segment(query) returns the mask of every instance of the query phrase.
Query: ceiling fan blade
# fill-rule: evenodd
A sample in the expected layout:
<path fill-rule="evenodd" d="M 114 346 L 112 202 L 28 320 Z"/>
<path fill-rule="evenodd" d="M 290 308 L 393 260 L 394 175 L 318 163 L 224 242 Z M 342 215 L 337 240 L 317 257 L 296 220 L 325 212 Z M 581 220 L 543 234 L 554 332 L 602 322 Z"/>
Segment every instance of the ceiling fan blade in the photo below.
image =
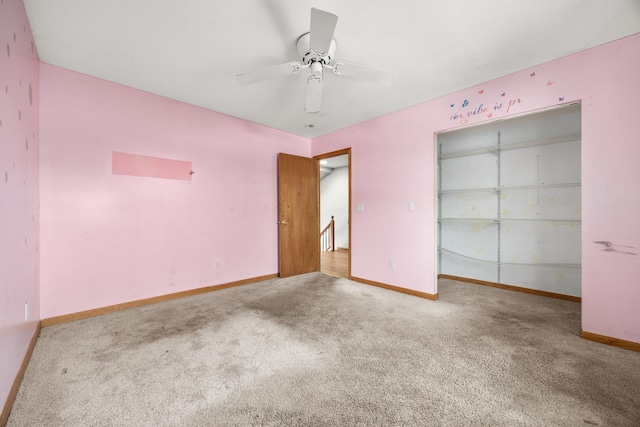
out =
<path fill-rule="evenodd" d="M 320 111 L 322 94 L 322 76 L 312 75 L 307 82 L 307 89 L 306 106 L 305 111 L 308 113 L 316 113 Z"/>
<path fill-rule="evenodd" d="M 326 67 L 332 70 L 334 74 L 356 79 L 367 80 L 379 80 L 389 78 L 395 75 L 396 72 L 379 68 L 344 62 L 336 62 Z"/>
<path fill-rule="evenodd" d="M 312 7 L 311 12 L 310 39 L 310 49 L 319 54 L 324 54 L 328 53 L 334 33 L 336 25 L 338 19 L 337 15 L 332 14 Z"/>
<path fill-rule="evenodd" d="M 281 64 L 237 75 L 236 77 L 241 85 L 248 85 L 283 76 L 294 74 L 298 73 L 302 68 L 307 68 L 308 66 L 296 61 Z"/>

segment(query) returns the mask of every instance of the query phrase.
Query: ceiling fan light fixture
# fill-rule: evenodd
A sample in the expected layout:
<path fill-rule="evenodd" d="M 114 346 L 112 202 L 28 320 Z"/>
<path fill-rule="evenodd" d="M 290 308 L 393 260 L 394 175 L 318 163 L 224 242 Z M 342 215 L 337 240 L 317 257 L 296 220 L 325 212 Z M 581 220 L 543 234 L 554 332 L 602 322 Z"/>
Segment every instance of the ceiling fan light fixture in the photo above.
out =
<path fill-rule="evenodd" d="M 310 67 L 310 71 L 311 69 L 312 76 L 320 77 L 321 79 L 322 73 L 323 65 L 322 63 L 317 61 L 312 61 Z"/>

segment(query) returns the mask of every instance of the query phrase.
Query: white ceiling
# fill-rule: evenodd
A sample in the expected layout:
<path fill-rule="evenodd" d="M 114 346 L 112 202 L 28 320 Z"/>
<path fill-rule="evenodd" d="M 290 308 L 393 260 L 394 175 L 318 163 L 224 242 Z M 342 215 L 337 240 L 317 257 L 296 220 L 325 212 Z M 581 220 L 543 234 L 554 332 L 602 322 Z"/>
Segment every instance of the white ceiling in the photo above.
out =
<path fill-rule="evenodd" d="M 316 0 L 24 0 L 40 59 L 45 62 L 307 137 L 313 137 L 355 124 L 483 82 L 601 44 L 640 32 L 640 0 Z M 397 71 L 393 79 L 377 82 L 359 81 L 325 73 L 322 110 L 314 115 L 304 112 L 307 69 L 298 74 L 243 87 L 234 75 L 263 67 L 301 59 L 295 48 L 297 38 L 309 30 L 310 10 L 313 6 L 339 16 L 335 34 L 337 45 L 335 59 Z"/>

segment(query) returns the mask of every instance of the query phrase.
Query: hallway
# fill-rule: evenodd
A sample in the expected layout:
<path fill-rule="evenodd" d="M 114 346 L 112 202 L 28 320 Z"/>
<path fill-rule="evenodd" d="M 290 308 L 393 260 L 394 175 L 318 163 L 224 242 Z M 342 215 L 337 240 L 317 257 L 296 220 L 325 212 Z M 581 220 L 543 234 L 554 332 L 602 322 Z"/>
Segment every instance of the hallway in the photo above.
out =
<path fill-rule="evenodd" d="M 348 278 L 349 270 L 348 272 L 349 254 L 349 249 L 339 249 L 335 251 L 325 251 L 321 252 L 321 272 L 332 276 Z"/>

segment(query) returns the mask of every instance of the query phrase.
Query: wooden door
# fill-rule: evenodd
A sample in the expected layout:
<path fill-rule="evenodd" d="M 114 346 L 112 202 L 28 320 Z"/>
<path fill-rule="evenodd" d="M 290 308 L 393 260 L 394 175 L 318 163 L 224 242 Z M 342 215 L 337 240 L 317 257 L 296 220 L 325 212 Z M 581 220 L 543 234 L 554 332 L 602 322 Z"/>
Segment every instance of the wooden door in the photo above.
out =
<path fill-rule="evenodd" d="M 319 226 L 319 167 L 316 159 L 302 157 L 279 153 L 278 158 L 278 205 L 279 249 L 279 277 L 286 277 L 320 270 Z"/>

